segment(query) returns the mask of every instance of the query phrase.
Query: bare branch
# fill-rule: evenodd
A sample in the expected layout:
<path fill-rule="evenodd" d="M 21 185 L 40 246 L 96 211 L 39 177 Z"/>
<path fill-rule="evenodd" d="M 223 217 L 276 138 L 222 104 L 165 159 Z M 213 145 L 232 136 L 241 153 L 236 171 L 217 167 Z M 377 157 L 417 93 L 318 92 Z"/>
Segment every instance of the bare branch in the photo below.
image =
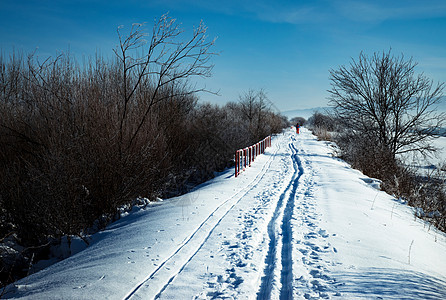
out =
<path fill-rule="evenodd" d="M 166 100 L 166 96 L 160 96 L 160 92 L 167 86 L 175 86 L 195 76 L 210 77 L 213 66 L 209 64 L 211 57 L 216 54 L 209 51 L 214 44 L 215 40 L 208 42 L 206 34 L 207 28 L 202 22 L 193 32 L 192 36 L 184 41 L 180 39 L 184 31 L 179 26 L 174 19 L 165 14 L 155 22 L 150 39 L 146 47 L 146 35 L 143 30 L 143 24 L 134 24 L 126 38 L 121 33 L 121 28 L 118 29 L 119 46 L 114 51 L 121 66 L 122 80 L 121 92 L 122 96 L 120 130 L 120 144 L 124 143 L 124 125 L 126 121 L 130 102 L 135 100 L 136 91 L 150 86 L 150 91 L 144 93 L 148 96 L 143 113 L 138 120 L 134 120 L 138 124 L 135 130 L 131 133 L 127 144 L 127 148 L 131 147 L 135 139 L 148 117 L 152 108 L 156 103 Z M 184 94 L 190 94 L 207 90 L 203 88 L 190 90 Z M 141 56 L 138 51 L 145 52 Z"/>

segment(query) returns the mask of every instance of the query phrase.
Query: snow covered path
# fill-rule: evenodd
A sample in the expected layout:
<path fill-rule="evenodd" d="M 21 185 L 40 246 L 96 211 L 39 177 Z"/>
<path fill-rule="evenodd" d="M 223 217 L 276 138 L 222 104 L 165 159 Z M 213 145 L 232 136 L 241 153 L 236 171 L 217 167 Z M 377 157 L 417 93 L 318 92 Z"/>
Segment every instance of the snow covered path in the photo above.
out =
<path fill-rule="evenodd" d="M 299 136 L 290 130 L 274 138 L 271 147 L 237 178 L 233 177 L 233 170 L 229 170 L 189 194 L 168 200 L 131 213 L 94 236 L 90 247 L 63 261 L 28 277 L 9 287 L 5 298 L 54 299 L 310 299 L 330 298 L 341 299 L 446 299 L 446 235 L 433 229 L 414 218 L 410 208 L 375 188 L 377 183 L 331 155 L 332 151 L 328 144 L 318 141 L 304 128 Z"/>

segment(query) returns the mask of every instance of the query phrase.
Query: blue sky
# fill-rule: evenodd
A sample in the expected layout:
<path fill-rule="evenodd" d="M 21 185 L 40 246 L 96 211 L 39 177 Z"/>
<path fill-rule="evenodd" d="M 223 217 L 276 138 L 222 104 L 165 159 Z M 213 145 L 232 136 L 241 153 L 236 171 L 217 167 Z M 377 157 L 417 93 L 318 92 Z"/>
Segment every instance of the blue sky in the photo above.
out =
<path fill-rule="evenodd" d="M 97 53 L 111 57 L 113 48 L 117 45 L 116 29 L 120 24 L 130 28 L 132 23 L 147 22 L 148 30 L 152 26 L 154 19 L 167 12 L 181 23 L 183 28 L 189 33 L 202 19 L 207 26 L 210 39 L 218 37 L 213 51 L 221 53 L 212 59 L 214 65 L 213 77 L 198 81 L 208 88 L 219 92 L 220 96 L 201 94 L 202 101 L 223 104 L 229 101 L 236 101 L 238 96 L 249 89 L 264 89 L 275 106 L 282 111 L 326 106 L 329 86 L 329 70 L 347 64 L 362 51 L 367 54 L 391 50 L 394 54 L 412 58 L 418 63 L 417 72 L 423 72 L 434 81 L 446 82 L 446 0 L 386 0 L 382 1 L 348 0 L 285 1 L 243 0 L 226 1 L 202 0 L 90 1 L 44 1 L 0 0 L 0 48 L 4 55 L 9 55 L 13 49 L 27 54 L 37 49 L 37 55 L 44 57 L 69 50 L 79 60 Z"/>

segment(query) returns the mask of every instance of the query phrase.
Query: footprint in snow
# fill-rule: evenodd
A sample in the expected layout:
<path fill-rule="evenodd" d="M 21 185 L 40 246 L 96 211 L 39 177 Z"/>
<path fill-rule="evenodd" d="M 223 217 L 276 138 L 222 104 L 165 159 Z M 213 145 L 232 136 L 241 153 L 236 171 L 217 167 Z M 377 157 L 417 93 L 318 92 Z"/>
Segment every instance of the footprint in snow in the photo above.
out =
<path fill-rule="evenodd" d="M 299 249 L 300 252 L 304 255 L 308 254 L 309 250 L 310 249 Z"/>
<path fill-rule="evenodd" d="M 317 234 L 313 232 L 307 234 L 303 237 L 306 239 L 313 239 L 317 238 Z"/>
<path fill-rule="evenodd" d="M 326 230 L 320 229 L 318 232 L 320 236 L 323 236 L 321 237 L 325 238 L 329 237 L 329 235 Z"/>

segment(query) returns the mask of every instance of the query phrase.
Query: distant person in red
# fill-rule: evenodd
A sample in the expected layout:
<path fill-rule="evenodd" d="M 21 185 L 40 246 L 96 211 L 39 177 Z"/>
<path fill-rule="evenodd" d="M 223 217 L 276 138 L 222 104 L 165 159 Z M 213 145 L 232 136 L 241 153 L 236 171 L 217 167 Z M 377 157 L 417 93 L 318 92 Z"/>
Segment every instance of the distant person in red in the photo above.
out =
<path fill-rule="evenodd" d="M 299 133 L 299 127 L 300 129 L 299 124 L 298 122 L 296 125 L 296 131 L 298 135 Z"/>

